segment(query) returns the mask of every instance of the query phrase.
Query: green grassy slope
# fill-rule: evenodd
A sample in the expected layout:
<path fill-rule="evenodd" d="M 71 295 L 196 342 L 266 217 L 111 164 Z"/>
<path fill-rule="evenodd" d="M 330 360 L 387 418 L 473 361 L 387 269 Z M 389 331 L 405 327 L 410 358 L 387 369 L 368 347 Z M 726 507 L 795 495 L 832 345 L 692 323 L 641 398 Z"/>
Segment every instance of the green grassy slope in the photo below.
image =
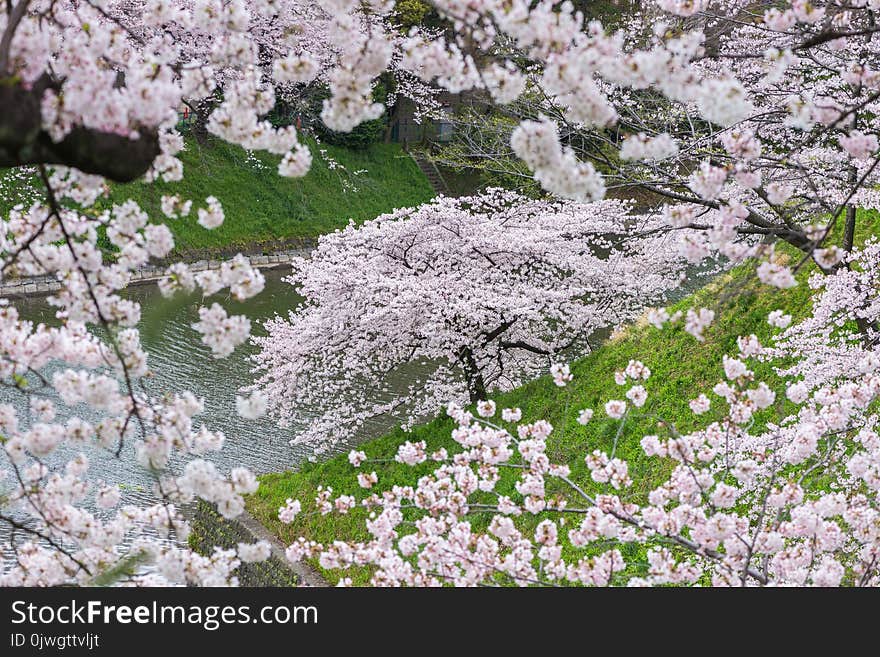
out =
<path fill-rule="evenodd" d="M 169 221 L 179 250 L 225 247 L 252 248 L 258 244 L 317 236 L 345 226 L 350 218 L 363 221 L 396 208 L 420 204 L 434 196 L 430 185 L 415 163 L 395 144 L 374 144 L 364 150 L 353 150 L 307 141 L 314 157 L 311 171 L 302 179 L 287 179 L 276 175 L 278 157 L 263 153 L 249 154 L 241 148 L 215 140 L 206 147 L 187 139 L 187 146 L 181 157 L 184 164 L 184 179 L 176 183 L 115 185 L 110 196 L 116 202 L 132 197 L 155 218 L 161 218 L 160 203 L 162 194 L 176 194 L 193 200 L 194 210 L 186 219 Z M 204 229 L 195 222 L 195 210 L 209 194 L 216 196 L 224 207 L 225 222 L 212 232 Z M 325 150 L 332 160 L 322 158 L 318 150 Z"/>
<path fill-rule="evenodd" d="M 808 313 L 810 291 L 804 281 L 814 269 L 806 266 L 799 274 L 800 285 L 787 291 L 772 290 L 757 281 L 752 264 L 735 268 L 669 309 L 704 307 L 716 310 L 716 321 L 705 332 L 706 342 L 701 344 L 683 330 L 681 322 L 658 330 L 642 322 L 631 326 L 586 357 L 572 364 L 574 381 L 565 388 L 557 388 L 547 376 L 509 393 L 495 396 L 499 407 L 521 407 L 525 422 L 545 418 L 556 428 L 548 441 L 548 455 L 552 462 L 569 464 L 573 479 L 587 489 L 596 490 L 582 458 L 595 449 L 609 450 L 618 436 L 617 455 L 628 460 L 634 481 L 642 481 L 625 494 L 642 499 L 668 469 L 670 464 L 644 456 L 638 441 L 646 434 L 667 435 L 659 418 L 686 432 L 694 420 L 687 403 L 723 378 L 722 355 L 737 353 L 736 336 L 754 334 L 763 341 L 777 331 L 766 323 L 767 314 L 778 307 L 798 318 Z M 366 539 L 363 510 L 356 510 L 347 516 L 315 514 L 313 502 L 318 486 L 333 487 L 334 495 L 347 494 L 364 497 L 355 480 L 355 472 L 343 454 L 318 464 L 305 463 L 298 472 L 262 475 L 260 488 L 248 501 L 248 509 L 285 542 L 301 535 L 320 542 Z M 398 431 L 363 444 L 361 448 L 373 462 L 361 467 L 379 473 L 379 491 L 396 484 L 413 484 L 417 473 L 430 472 L 430 464 L 415 470 L 392 461 L 398 445 L 406 440 L 426 440 L 429 452 L 442 446 L 451 448 L 453 423 L 446 417 L 415 428 L 410 434 Z M 619 424 L 606 418 L 601 406 L 609 399 L 623 399 L 626 388 L 615 385 L 613 372 L 626 366 L 630 359 L 640 359 L 653 370 L 645 385 L 650 395 L 643 409 L 628 418 L 623 431 L 617 436 Z M 288 497 L 301 499 L 304 511 L 292 526 L 281 525 L 276 512 Z M 594 408 L 596 417 L 585 427 L 576 422 L 577 411 L 583 408 Z M 775 378 L 768 365 L 752 366 L 758 376 L 772 385 Z M 718 398 L 713 396 L 713 409 L 700 419 L 700 426 L 722 413 Z M 356 584 L 365 584 L 370 574 L 364 570 L 346 571 Z M 756 422 L 763 422 L 780 409 L 772 408 L 755 415 Z M 877 219 L 865 213 L 863 223 L 869 231 Z M 511 487 L 511 475 L 499 485 L 499 493 Z M 343 573 L 324 572 L 332 582 Z M 788 404 L 782 398 L 776 404 Z"/>
<path fill-rule="evenodd" d="M 111 185 L 110 197 L 99 202 L 104 207 L 132 198 L 148 212 L 153 221 L 165 221 L 160 205 L 162 195 L 177 194 L 194 202 L 189 217 L 167 221 L 174 234 L 177 252 L 219 248 L 251 250 L 318 236 L 345 226 L 350 218 L 360 222 L 397 208 L 417 205 L 432 198 L 434 193 L 428 181 L 411 158 L 396 144 L 374 144 L 364 149 L 354 150 L 306 141 L 314 156 L 312 168 L 304 178 L 288 179 L 277 176 L 278 157 L 265 153 L 249 153 L 240 148 L 212 139 L 204 146 L 187 138 L 185 151 L 179 156 L 184 164 L 184 179 L 178 182 L 149 184 L 137 183 Z M 26 176 L 12 171 L 0 172 L 0 213 L 5 214 L 15 203 L 32 199 L 34 193 L 27 189 Z M 215 195 L 224 207 L 225 219 L 223 226 L 208 231 L 197 224 L 197 208 L 205 206 L 204 198 Z M 331 159 L 321 156 L 322 149 Z"/>

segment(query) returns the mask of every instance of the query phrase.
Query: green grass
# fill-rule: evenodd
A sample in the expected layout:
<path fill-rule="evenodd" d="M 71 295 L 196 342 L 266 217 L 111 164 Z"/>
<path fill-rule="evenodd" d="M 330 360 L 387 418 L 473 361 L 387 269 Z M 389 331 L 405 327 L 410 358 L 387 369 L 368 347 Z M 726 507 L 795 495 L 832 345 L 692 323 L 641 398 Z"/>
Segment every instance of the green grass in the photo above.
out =
<path fill-rule="evenodd" d="M 266 153 L 249 154 L 240 148 L 213 139 L 207 148 L 188 138 L 186 149 L 180 156 L 184 164 L 184 180 L 174 183 L 113 185 L 111 197 L 115 203 L 132 197 L 155 219 L 161 218 L 160 203 L 162 194 L 178 194 L 183 198 L 193 199 L 194 208 L 189 218 L 168 221 L 179 251 L 223 247 L 251 248 L 261 244 L 312 238 L 345 226 L 350 218 L 360 222 L 397 208 L 420 204 L 432 198 L 433 192 L 427 180 L 409 156 L 397 144 L 374 144 L 362 150 L 353 150 L 306 141 L 314 156 L 311 171 L 301 179 L 288 179 L 278 176 L 276 169 L 279 158 Z M 218 229 L 207 231 L 195 222 L 195 209 L 209 195 L 217 196 L 224 208 L 225 221 Z M 333 163 L 321 157 L 319 150 L 323 150 L 342 167 L 333 168 Z"/>
<path fill-rule="evenodd" d="M 623 497 L 640 501 L 669 469 L 670 463 L 644 456 L 639 443 L 643 435 L 654 434 L 668 437 L 670 431 L 658 418 L 682 431 L 696 428 L 688 402 L 723 379 L 722 355 L 737 353 L 736 336 L 754 334 L 764 342 L 777 331 L 766 323 L 768 313 L 778 308 L 800 319 L 809 311 L 810 290 L 804 281 L 816 268 L 807 266 L 798 274 L 799 286 L 785 291 L 771 289 L 757 281 L 752 264 L 736 267 L 692 295 L 671 306 L 669 310 L 705 307 L 715 309 L 716 320 L 705 332 L 706 343 L 700 343 L 684 331 L 681 322 L 659 330 L 637 321 L 592 353 L 572 364 L 574 381 L 565 388 L 558 388 L 545 376 L 509 393 L 494 396 L 500 407 L 521 407 L 525 422 L 545 418 L 555 427 L 547 445 L 551 462 L 569 464 L 574 480 L 589 490 L 597 490 L 582 459 L 594 449 L 611 450 L 620 424 L 605 417 L 602 406 L 608 399 L 622 399 L 626 388 L 615 385 L 613 374 L 635 358 L 649 366 L 653 373 L 645 385 L 649 394 L 647 403 L 636 415 L 631 412 L 618 439 L 617 455 L 629 461 L 631 476 L 637 483 Z M 343 454 L 320 463 L 304 463 L 299 471 L 262 475 L 260 489 L 248 499 L 248 510 L 287 543 L 299 536 L 327 544 L 335 540 L 368 540 L 364 526 L 365 511 L 356 510 L 346 516 L 333 513 L 324 517 L 314 512 L 314 497 L 319 486 L 332 487 L 335 495 L 352 494 L 360 499 L 364 496 L 355 479 L 356 473 Z M 392 462 L 398 445 L 407 440 L 426 440 L 429 452 L 440 447 L 455 448 L 450 436 L 454 424 L 447 418 L 438 418 L 407 433 L 399 430 L 360 445 L 373 462 L 361 466 L 368 471 L 375 470 L 379 476 L 379 492 L 397 484 L 411 484 L 431 469 L 429 463 L 414 469 Z M 277 511 L 288 497 L 301 499 L 304 513 L 290 526 L 277 521 Z M 365 584 L 370 577 L 367 569 L 323 572 L 332 583 L 342 575 L 352 577 L 354 584 Z M 788 402 L 778 395 L 776 406 L 756 414 L 755 419 L 760 424 L 787 410 Z M 769 365 L 749 363 L 758 378 L 773 386 L 778 380 Z M 701 426 L 721 416 L 722 410 L 718 396 L 713 398 L 713 409 L 699 420 Z M 577 411 L 592 407 L 597 413 L 586 427 L 576 423 Z M 868 235 L 876 222 L 875 213 L 863 213 L 861 230 Z M 510 489 L 515 475 L 509 474 L 498 485 L 499 493 Z M 625 558 L 639 560 L 634 546 L 622 546 Z M 781 247 L 782 257 L 797 257 Z"/>
<path fill-rule="evenodd" d="M 132 197 L 155 221 L 166 221 L 174 233 L 177 255 L 201 250 L 240 249 L 250 251 L 313 238 L 345 226 L 350 219 L 361 222 L 397 208 L 416 205 L 428 201 L 435 193 L 415 162 L 396 144 L 374 144 L 364 149 L 354 150 L 306 141 L 313 154 L 313 165 L 308 174 L 299 180 L 279 177 L 276 170 L 279 157 L 264 153 L 249 153 L 240 148 L 212 139 L 204 146 L 189 138 L 180 157 L 184 164 L 184 179 L 178 182 L 149 184 L 137 183 L 111 185 L 109 198 L 99 201 L 104 208 Z M 22 175 L 0 174 L 0 211 L 4 214 L 27 192 Z M 217 196 L 224 208 L 225 220 L 221 227 L 208 231 L 197 224 L 197 208 L 205 206 L 204 199 L 211 195 Z M 160 209 L 161 196 L 174 193 L 193 201 L 193 209 L 187 218 L 166 220 Z M 332 160 L 322 157 L 319 150 L 325 150 Z"/>

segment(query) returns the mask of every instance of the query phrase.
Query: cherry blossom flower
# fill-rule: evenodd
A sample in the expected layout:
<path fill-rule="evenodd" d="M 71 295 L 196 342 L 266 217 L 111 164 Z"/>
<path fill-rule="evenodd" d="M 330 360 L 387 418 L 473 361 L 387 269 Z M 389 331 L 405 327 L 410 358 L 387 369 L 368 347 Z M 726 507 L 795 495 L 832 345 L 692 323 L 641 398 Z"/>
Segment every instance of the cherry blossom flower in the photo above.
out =
<path fill-rule="evenodd" d="M 591 409 L 582 409 L 579 413 L 577 419 L 578 423 L 582 425 L 587 425 L 594 415 L 594 411 Z"/>
<path fill-rule="evenodd" d="M 787 327 L 791 324 L 792 318 L 790 314 L 786 314 L 782 311 L 777 309 L 778 310 L 771 311 L 768 315 L 767 322 L 772 326 L 783 329 Z"/>
<path fill-rule="evenodd" d="M 685 331 L 694 336 L 698 341 L 703 342 L 705 339 L 703 335 L 704 330 L 711 324 L 715 317 L 714 311 L 704 308 L 700 308 L 697 312 L 690 308 L 686 314 L 685 323 Z"/>
<path fill-rule="evenodd" d="M 199 208 L 198 213 L 198 223 L 203 227 L 210 230 L 219 227 L 224 222 L 224 213 L 222 207 L 219 202 L 215 197 L 211 196 L 206 199 L 207 208 Z"/>
<path fill-rule="evenodd" d="M 605 404 L 605 411 L 608 416 L 613 419 L 618 419 L 622 418 L 626 411 L 626 402 L 618 400 L 611 400 Z"/>
<path fill-rule="evenodd" d="M 700 394 L 697 398 L 690 401 L 689 406 L 694 413 L 698 415 L 705 413 L 710 409 L 710 399 L 704 394 Z"/>
<path fill-rule="evenodd" d="M 254 420 L 260 418 L 266 413 L 267 403 L 266 397 L 257 391 L 253 391 L 248 397 L 236 396 L 236 409 L 239 415 L 247 419 Z"/>

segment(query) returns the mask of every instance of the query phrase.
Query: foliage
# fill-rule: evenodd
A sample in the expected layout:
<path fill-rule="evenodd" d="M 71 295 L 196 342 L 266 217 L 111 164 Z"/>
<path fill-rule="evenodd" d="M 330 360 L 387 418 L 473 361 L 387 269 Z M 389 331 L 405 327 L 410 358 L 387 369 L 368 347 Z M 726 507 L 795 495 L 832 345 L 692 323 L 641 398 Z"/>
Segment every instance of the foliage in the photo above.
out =
<path fill-rule="evenodd" d="M 337 132 L 325 129 L 320 129 L 322 139 L 328 143 L 352 149 L 363 149 L 370 145 L 379 143 L 383 140 L 387 127 L 387 116 L 362 123 L 349 132 Z"/>
<path fill-rule="evenodd" d="M 422 0 L 403 0 L 395 4 L 395 10 L 393 16 L 395 22 L 401 31 L 405 33 L 411 28 L 422 24 L 428 14 L 432 11 L 431 6 Z"/>

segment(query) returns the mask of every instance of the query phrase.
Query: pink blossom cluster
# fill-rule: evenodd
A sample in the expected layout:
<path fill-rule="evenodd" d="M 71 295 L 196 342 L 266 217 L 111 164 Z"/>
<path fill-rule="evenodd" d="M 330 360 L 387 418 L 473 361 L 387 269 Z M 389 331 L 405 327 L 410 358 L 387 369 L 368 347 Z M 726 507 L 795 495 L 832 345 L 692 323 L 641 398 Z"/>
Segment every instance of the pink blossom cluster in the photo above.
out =
<path fill-rule="evenodd" d="M 691 585 L 705 581 L 717 586 L 843 585 L 880 585 L 880 513 L 875 504 L 880 484 L 880 445 L 868 410 L 880 391 L 877 372 L 851 372 L 849 382 L 828 386 L 804 402 L 799 411 L 760 430 L 746 419 L 772 404 L 772 392 L 763 381 L 756 383 L 742 356 L 725 358 L 725 379 L 714 390 L 728 408 L 723 417 L 686 434 L 661 424 L 665 435 L 646 435 L 640 441 L 645 456 L 668 464 L 643 501 L 629 492 L 633 485 L 627 462 L 597 448 L 585 456 L 588 475 L 574 475 L 569 466 L 553 464 L 547 455 L 554 430 L 547 422 L 501 426 L 453 406 L 449 412 L 459 425 L 451 434 L 459 450 L 438 460 L 433 472 L 409 487 L 396 485 L 361 499 L 369 539 L 361 542 L 322 544 L 299 539 L 287 548 L 288 559 L 316 558 L 323 568 L 344 573 L 348 568 L 369 566 L 373 586 L 470 586 L 508 583 L 525 586 L 565 583 L 593 586 Z M 398 461 L 412 466 L 425 461 L 424 446 L 405 442 L 398 452 Z M 623 372 L 624 378 L 647 378 L 647 367 L 634 361 Z M 707 412 L 709 401 L 703 396 L 692 405 L 696 414 Z M 741 345 L 753 355 L 764 351 L 747 339 Z M 353 503 L 348 495 L 341 505 L 348 514 Z M 500 477 L 505 471 L 513 477 L 512 486 Z M 332 504 L 321 493 L 315 504 Z M 620 545 L 632 545 L 626 558 Z M 301 505 L 288 499 L 286 510 Z M 487 522 L 473 520 L 490 513 Z"/>
<path fill-rule="evenodd" d="M 16 308 L 4 299 L 0 304 L 0 376 L 25 403 L 24 408 L 1 404 L 3 489 L 0 495 L 0 523 L 12 538 L 0 561 L 0 583 L 8 585 L 55 585 L 98 582 L 105 572 L 118 569 L 126 583 L 218 585 L 237 584 L 236 569 L 241 562 L 265 558 L 264 546 L 240 548 L 239 552 L 219 550 L 207 558 L 185 547 L 190 527 L 180 508 L 198 498 L 214 503 L 222 515 L 233 518 L 244 509 L 244 496 L 257 490 L 256 477 L 243 467 L 221 473 L 207 458 L 223 447 L 225 435 L 196 422 L 205 402 L 188 391 L 169 391 L 153 384 L 149 356 L 142 347 L 138 330 L 140 306 L 122 293 L 134 270 L 155 258 L 165 258 L 174 246 L 168 226 L 155 222 L 132 200 L 112 205 L 103 199 L 107 189 L 102 180 L 61 166 L 50 172 L 42 166 L 37 169 L 44 199 L 27 207 L 18 206 L 3 217 L 3 275 L 53 275 L 63 286 L 48 299 L 59 321 L 52 327 L 21 319 Z M 227 286 L 235 298 L 245 299 L 262 290 L 264 277 L 241 256 L 224 263 L 219 271 L 194 275 L 182 266 L 173 266 L 163 289 L 200 285 L 207 295 Z M 101 449 L 117 455 L 132 454 L 137 463 L 153 475 L 154 488 L 139 506 L 118 486 L 108 486 L 90 471 L 88 452 Z M 212 347 L 223 354 L 248 337 L 249 319 L 228 318 L 219 303 L 204 312 L 199 327 Z M 178 199 L 163 202 L 164 210 L 186 216 L 185 204 Z M 259 395 L 249 397 L 242 414 L 259 415 Z M 102 233 L 114 249 L 104 253 L 97 243 Z M 134 565 L 149 561 L 150 572 L 138 575 Z"/>

